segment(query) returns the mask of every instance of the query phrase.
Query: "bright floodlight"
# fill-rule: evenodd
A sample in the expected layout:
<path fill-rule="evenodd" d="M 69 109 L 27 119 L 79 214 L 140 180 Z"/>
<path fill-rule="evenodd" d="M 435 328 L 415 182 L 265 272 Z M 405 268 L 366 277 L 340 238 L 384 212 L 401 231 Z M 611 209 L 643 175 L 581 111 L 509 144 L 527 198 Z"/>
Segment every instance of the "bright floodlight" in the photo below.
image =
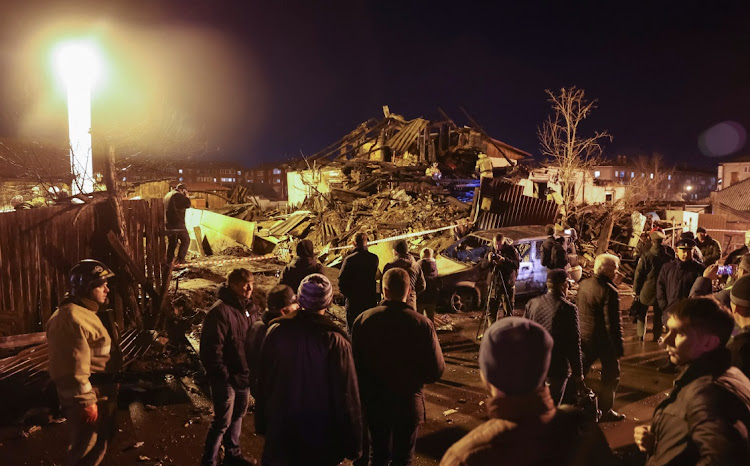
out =
<path fill-rule="evenodd" d="M 93 175 L 91 139 L 91 89 L 101 71 L 102 64 L 98 50 L 93 42 L 84 40 L 76 40 L 60 44 L 55 50 L 54 56 L 56 68 L 65 84 L 67 92 L 71 162 L 72 173 L 76 177 L 72 187 L 73 194 L 93 192 Z"/>

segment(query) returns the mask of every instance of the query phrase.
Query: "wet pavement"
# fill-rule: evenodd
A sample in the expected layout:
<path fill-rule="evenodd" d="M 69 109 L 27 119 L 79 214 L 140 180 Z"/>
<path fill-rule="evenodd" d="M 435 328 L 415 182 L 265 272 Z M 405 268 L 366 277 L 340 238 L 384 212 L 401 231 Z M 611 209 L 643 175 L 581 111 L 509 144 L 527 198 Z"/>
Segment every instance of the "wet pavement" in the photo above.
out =
<path fill-rule="evenodd" d="M 103 465 L 151 465 L 198 465 L 204 440 L 211 418 L 211 403 L 192 377 L 164 374 L 148 382 L 125 385 L 121 388 L 118 431 Z M 420 430 L 415 466 L 436 465 L 449 446 L 485 420 L 485 391 L 480 382 L 477 363 L 478 343 L 475 339 L 479 313 L 450 315 L 456 331 L 438 333 L 446 362 L 446 370 L 441 380 L 426 387 L 427 421 Z M 622 379 L 614 408 L 628 416 L 623 422 L 600 424 L 610 444 L 626 464 L 642 464 L 643 459 L 635 449 L 632 436 L 634 426 L 648 422 L 655 406 L 671 386 L 674 376 L 657 372 L 656 368 L 666 361 L 666 356 L 648 332 L 646 342 L 636 340 L 635 327 L 624 314 L 623 322 L 626 339 L 625 347 L 626 355 L 621 359 Z M 31 426 L 0 426 L 0 465 L 60 465 L 67 445 L 66 424 L 48 424 L 24 436 Z M 263 438 L 254 434 L 253 414 L 251 410 L 245 418 L 241 444 L 246 457 L 260 458 Z M 590 387 L 596 388 L 600 374 L 599 367 L 595 366 L 585 380 Z M 624 295 L 620 307 L 628 309 L 630 302 Z M 519 311 L 524 302 L 518 301 Z"/>

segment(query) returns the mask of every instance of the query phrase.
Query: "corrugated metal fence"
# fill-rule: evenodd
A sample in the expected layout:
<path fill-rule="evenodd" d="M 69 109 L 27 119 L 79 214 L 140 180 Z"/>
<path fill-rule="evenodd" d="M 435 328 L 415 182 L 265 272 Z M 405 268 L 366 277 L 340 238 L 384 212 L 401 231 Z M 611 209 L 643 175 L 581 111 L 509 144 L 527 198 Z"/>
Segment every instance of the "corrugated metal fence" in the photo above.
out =
<path fill-rule="evenodd" d="M 544 225 L 554 223 L 559 207 L 555 202 L 545 200 L 523 195 L 523 187 L 500 179 L 482 179 L 478 203 L 479 211 L 477 225 L 480 230 L 522 225 Z"/>
<path fill-rule="evenodd" d="M 120 261 L 116 260 L 105 236 L 115 223 L 114 210 L 109 200 L 95 204 L 48 207 L 0 214 L 0 335 L 10 335 L 42 331 L 47 320 L 65 294 L 68 270 L 78 261 L 87 258 L 94 258 L 105 262 L 117 271 Z M 163 203 L 161 199 L 123 201 L 123 209 L 132 259 L 136 265 L 157 288 L 161 285 L 162 273 L 161 263 L 165 260 L 165 250 Z M 145 300 L 145 293 L 137 289 L 135 296 Z"/>

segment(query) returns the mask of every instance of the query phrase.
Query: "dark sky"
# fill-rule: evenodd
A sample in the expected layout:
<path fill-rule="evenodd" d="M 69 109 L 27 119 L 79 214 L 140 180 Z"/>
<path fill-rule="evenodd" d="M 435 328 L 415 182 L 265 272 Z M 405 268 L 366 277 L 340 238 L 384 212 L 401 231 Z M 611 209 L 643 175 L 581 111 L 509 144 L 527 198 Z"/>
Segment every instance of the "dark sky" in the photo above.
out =
<path fill-rule="evenodd" d="M 458 107 L 464 107 L 492 136 L 536 155 L 539 151 L 536 130 L 549 112 L 544 90 L 576 85 L 598 100 L 598 109 L 588 118 L 584 131 L 607 130 L 615 137 L 605 148 L 606 155 L 662 153 L 667 160 L 708 167 L 718 159 L 703 155 L 698 142 L 704 131 L 722 122 L 735 122 L 709 134 L 710 146 L 724 152 L 747 153 L 743 133 L 750 125 L 750 2 L 631 2 L 617 9 L 608 2 L 301 2 L 211 1 L 205 0 L 62 2 L 5 0 L 0 8 L 0 88 L 6 104 L 0 110 L 0 134 L 13 136 L 34 126 L 27 117 L 41 83 L 29 88 L 28 79 L 13 72 L 24 37 L 50 21 L 69 16 L 103 22 L 132 44 L 129 65 L 121 65 L 122 75 L 134 75 L 133 82 L 161 84 L 143 92 L 130 88 L 107 89 L 118 96 L 104 100 L 119 110 L 101 118 L 117 128 L 149 118 L 150 104 L 135 105 L 138 96 L 174 110 L 189 130 L 200 131 L 227 159 L 243 160 L 247 165 L 312 153 L 333 142 L 370 117 L 382 117 L 382 104 L 405 117 L 438 118 L 437 107 L 442 107 L 459 125 L 467 122 Z M 139 70 L 138 59 L 148 55 L 149 63 L 161 65 L 159 78 Z M 197 43 L 209 36 L 213 45 L 203 48 Z"/>

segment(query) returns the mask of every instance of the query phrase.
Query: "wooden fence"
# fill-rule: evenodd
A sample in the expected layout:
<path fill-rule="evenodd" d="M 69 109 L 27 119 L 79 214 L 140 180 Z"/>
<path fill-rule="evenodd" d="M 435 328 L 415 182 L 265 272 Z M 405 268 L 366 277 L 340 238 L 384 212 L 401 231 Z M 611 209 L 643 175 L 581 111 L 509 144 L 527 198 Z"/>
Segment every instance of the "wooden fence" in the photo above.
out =
<path fill-rule="evenodd" d="M 107 234 L 116 224 L 114 209 L 109 200 L 94 204 L 48 207 L 0 214 L 0 336 L 4 336 L 42 331 L 47 320 L 67 291 L 67 276 L 71 267 L 81 259 L 90 258 L 100 260 L 113 268 L 118 276 L 112 279 L 110 296 L 121 323 L 130 309 L 122 309 L 122 300 L 117 298 L 124 293 L 123 265 L 114 253 L 107 240 Z M 163 271 L 161 265 L 165 260 L 165 251 L 163 201 L 159 199 L 122 201 L 131 259 L 157 289 L 161 286 Z M 141 308 L 145 308 L 146 293 L 137 285 L 133 292 Z"/>

